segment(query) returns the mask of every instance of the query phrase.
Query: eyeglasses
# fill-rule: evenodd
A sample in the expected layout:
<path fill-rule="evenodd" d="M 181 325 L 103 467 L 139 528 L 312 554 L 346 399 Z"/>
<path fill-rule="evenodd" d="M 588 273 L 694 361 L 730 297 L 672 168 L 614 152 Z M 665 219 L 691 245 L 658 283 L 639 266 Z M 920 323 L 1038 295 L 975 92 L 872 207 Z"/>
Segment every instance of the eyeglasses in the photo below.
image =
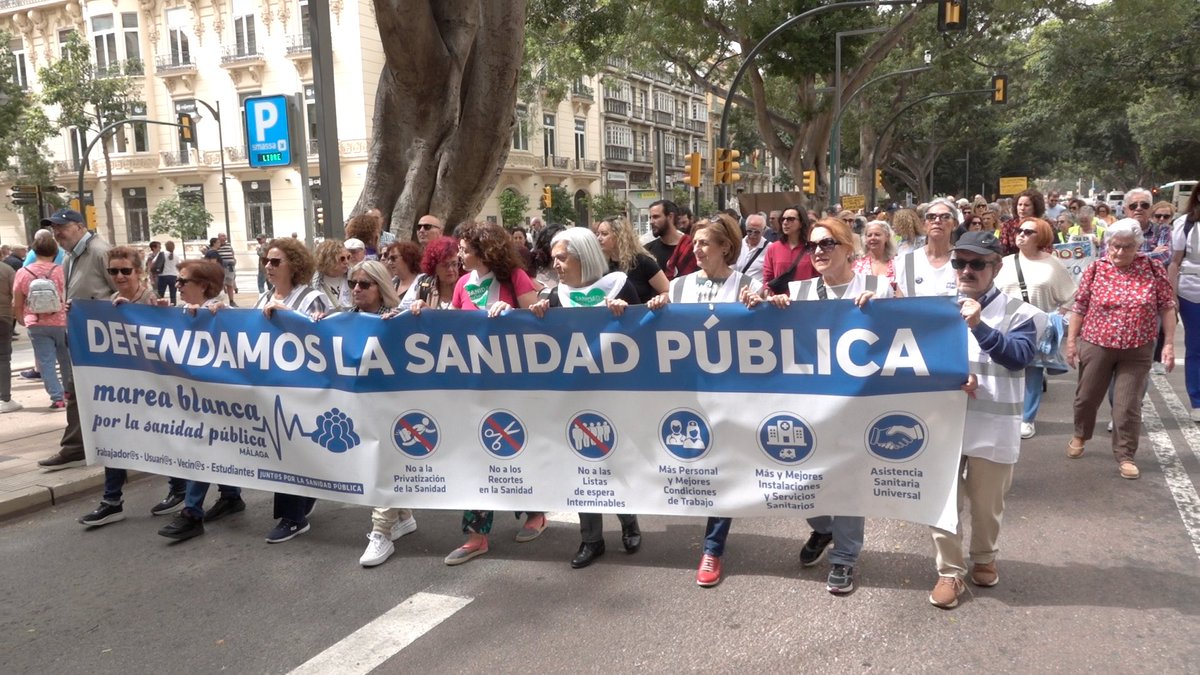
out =
<path fill-rule="evenodd" d="M 1151 206 L 1150 202 L 1142 201 L 1140 202 L 1133 202 L 1126 204 L 1126 208 L 1133 210 L 1142 210 L 1149 209 Z"/>
<path fill-rule="evenodd" d="M 955 217 L 949 213 L 925 213 L 924 220 L 930 222 L 940 220 L 944 221 L 953 219 Z"/>
<path fill-rule="evenodd" d="M 1161 220 L 1168 220 L 1172 217 L 1170 213 L 1157 213 L 1153 214 L 1153 218 Z"/>
<path fill-rule="evenodd" d="M 421 230 L 440 229 L 440 226 L 430 223 L 419 223 L 416 229 Z"/>
<path fill-rule="evenodd" d="M 781 222 L 786 222 L 799 221 L 799 216 L 783 216 L 780 218 Z"/>
<path fill-rule="evenodd" d="M 188 284 L 196 281 L 189 278 L 180 277 L 176 279 L 175 285 L 181 288 L 186 286 Z"/>
<path fill-rule="evenodd" d="M 755 229 L 747 228 L 746 233 L 748 235 L 762 235 L 763 230 L 759 229 Z"/>
<path fill-rule="evenodd" d="M 974 219 L 970 221 L 970 225 L 973 226 L 981 226 L 982 224 L 982 220 L 978 219 Z"/>
<path fill-rule="evenodd" d="M 394 262 L 400 260 L 400 256 L 396 255 L 386 256 L 385 260 L 390 262 Z"/>
<path fill-rule="evenodd" d="M 1023 228 L 1018 230 L 1018 234 L 1023 235 L 1029 237 L 1037 236 L 1038 233 L 1036 229 Z"/>
<path fill-rule="evenodd" d="M 365 290 L 370 288 L 375 285 L 375 281 L 365 280 L 352 280 L 347 283 L 351 289 L 357 288 Z"/>
<path fill-rule="evenodd" d="M 831 237 L 827 237 L 818 241 L 811 241 L 807 243 L 805 247 L 807 251 L 812 252 L 819 248 L 822 252 L 828 252 L 833 250 L 840 244 L 837 240 Z"/>
<path fill-rule="evenodd" d="M 350 259 L 348 255 L 344 256 L 338 256 L 337 258 L 337 262 L 346 262 Z"/>
<path fill-rule="evenodd" d="M 962 270 L 968 267 L 974 271 L 981 271 L 987 267 L 991 263 L 983 259 L 976 258 L 976 259 L 967 260 L 956 258 L 952 258 L 951 261 L 952 268 L 956 270 Z"/>
<path fill-rule="evenodd" d="M 266 258 L 266 265 L 272 267 L 277 267 L 286 261 L 284 258 Z"/>
<path fill-rule="evenodd" d="M 107 268 L 107 273 L 111 276 L 117 276 L 119 275 L 130 276 L 134 274 L 134 268 Z"/>

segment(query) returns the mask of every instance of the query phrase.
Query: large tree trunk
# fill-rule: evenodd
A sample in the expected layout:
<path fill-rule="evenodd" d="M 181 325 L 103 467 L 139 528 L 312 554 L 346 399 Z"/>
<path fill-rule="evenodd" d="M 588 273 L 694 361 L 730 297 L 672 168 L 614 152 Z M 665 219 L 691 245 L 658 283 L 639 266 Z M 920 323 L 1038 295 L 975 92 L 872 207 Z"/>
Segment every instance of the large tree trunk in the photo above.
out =
<path fill-rule="evenodd" d="M 364 188 L 352 213 L 356 214 L 375 207 L 390 217 L 390 230 L 399 234 L 409 234 L 418 217 L 430 212 L 447 222 L 447 234 L 456 224 L 473 219 L 497 182 L 510 147 L 524 40 L 525 0 L 373 0 L 386 58 L 376 96 L 373 136 Z"/>

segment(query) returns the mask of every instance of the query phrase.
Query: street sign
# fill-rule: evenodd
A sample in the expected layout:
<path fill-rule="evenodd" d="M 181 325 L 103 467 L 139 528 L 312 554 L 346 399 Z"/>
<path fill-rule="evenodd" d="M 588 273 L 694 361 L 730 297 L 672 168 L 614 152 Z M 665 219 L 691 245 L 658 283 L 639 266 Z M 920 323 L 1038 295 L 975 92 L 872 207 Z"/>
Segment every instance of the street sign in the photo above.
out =
<path fill-rule="evenodd" d="M 252 167 L 272 167 L 287 166 L 293 164 L 293 157 L 291 145 L 291 128 L 289 116 L 290 100 L 285 94 L 245 98 L 243 118 L 246 132 L 248 164 Z"/>
<path fill-rule="evenodd" d="M 1000 195 L 1008 196 L 1015 195 L 1027 189 L 1028 189 L 1028 181 L 1027 177 L 1001 177 L 999 183 L 999 191 Z"/>
<path fill-rule="evenodd" d="M 34 205 L 38 204 L 39 199 L 38 186 L 34 185 L 16 185 L 11 188 L 10 197 L 13 205 L 17 206 Z"/>
<path fill-rule="evenodd" d="M 841 199 L 843 209 L 854 211 L 865 208 L 866 200 L 865 195 L 843 195 Z"/>

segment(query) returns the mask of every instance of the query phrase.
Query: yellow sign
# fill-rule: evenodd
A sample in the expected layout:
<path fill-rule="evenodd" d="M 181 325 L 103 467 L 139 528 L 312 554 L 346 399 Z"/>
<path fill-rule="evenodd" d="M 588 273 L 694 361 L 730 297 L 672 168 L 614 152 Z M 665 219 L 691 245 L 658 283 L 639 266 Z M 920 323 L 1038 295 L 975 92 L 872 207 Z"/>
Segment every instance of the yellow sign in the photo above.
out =
<path fill-rule="evenodd" d="M 864 195 L 843 195 L 841 201 L 843 209 L 854 211 L 865 208 L 866 200 Z"/>
<path fill-rule="evenodd" d="M 1006 196 L 1015 195 L 1028 189 L 1028 181 L 1027 177 L 1001 177 L 999 184 L 999 194 Z"/>

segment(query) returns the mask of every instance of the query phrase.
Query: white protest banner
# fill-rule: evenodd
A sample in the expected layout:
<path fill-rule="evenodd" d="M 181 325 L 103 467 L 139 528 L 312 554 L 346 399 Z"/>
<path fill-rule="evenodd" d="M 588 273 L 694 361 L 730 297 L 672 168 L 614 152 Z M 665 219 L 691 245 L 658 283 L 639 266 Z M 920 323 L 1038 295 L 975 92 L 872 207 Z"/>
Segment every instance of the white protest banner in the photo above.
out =
<path fill-rule="evenodd" d="M 296 314 L 229 309 L 193 316 L 168 308 L 98 302 L 75 302 L 69 317 L 75 379 L 89 462 L 195 479 L 377 506 L 735 516 L 840 514 L 894 517 L 952 529 L 957 522 L 954 495 L 965 411 L 966 333 L 952 298 L 876 300 L 861 310 L 848 301 L 799 303 L 787 308 L 685 305 L 654 312 L 631 306 L 619 320 L 605 309 L 551 310 L 543 320 L 520 310 L 489 320 L 480 312 L 432 311 L 390 319 L 346 313 L 315 322 Z"/>

